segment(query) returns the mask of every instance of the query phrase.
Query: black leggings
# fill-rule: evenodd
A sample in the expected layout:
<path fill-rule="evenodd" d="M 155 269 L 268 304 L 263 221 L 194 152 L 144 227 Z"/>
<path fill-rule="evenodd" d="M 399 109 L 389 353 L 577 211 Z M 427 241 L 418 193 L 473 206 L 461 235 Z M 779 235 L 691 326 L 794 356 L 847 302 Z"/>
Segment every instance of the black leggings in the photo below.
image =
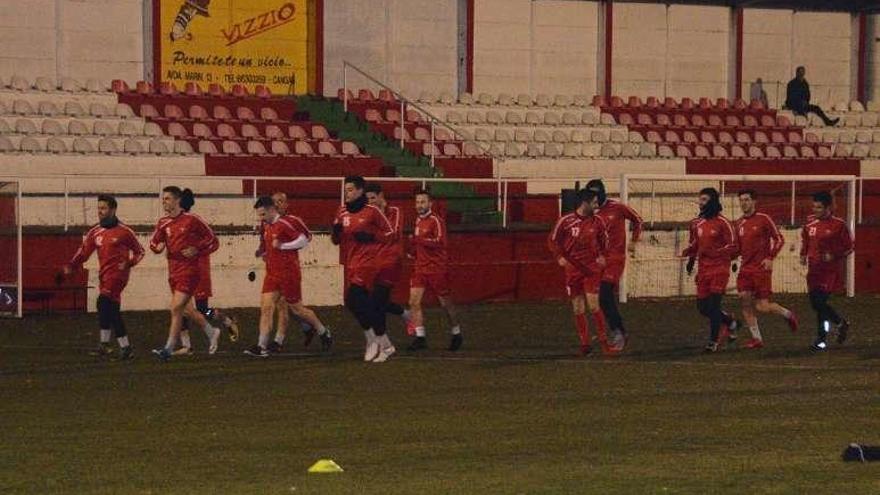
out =
<path fill-rule="evenodd" d="M 708 297 L 697 300 L 697 306 L 700 314 L 709 319 L 710 323 L 710 341 L 717 342 L 721 324 L 725 324 L 730 325 L 733 320 L 729 315 L 722 311 L 722 294 L 713 294 Z"/>
<path fill-rule="evenodd" d="M 615 286 L 610 282 L 603 281 L 600 285 L 599 292 L 599 300 L 601 309 L 610 328 L 618 330 L 625 335 L 622 317 L 618 308 L 614 290 Z"/>
<path fill-rule="evenodd" d="M 379 312 L 377 302 L 363 286 L 357 285 L 351 285 L 346 293 L 345 302 L 345 306 L 355 317 L 362 329 L 367 330 L 372 328 L 377 336 L 385 335 L 385 324 L 384 309 Z"/>
<path fill-rule="evenodd" d="M 99 295 L 97 302 L 98 316 L 100 329 L 108 330 L 112 329 L 116 338 L 126 337 L 127 333 L 124 323 L 121 317 L 120 303 L 109 298 L 103 295 Z"/>
<path fill-rule="evenodd" d="M 842 319 L 838 314 L 828 303 L 831 294 L 821 291 L 815 290 L 809 292 L 809 297 L 811 305 L 817 315 L 817 328 L 820 338 L 826 334 L 825 327 L 826 320 L 836 325 L 841 323 Z"/>

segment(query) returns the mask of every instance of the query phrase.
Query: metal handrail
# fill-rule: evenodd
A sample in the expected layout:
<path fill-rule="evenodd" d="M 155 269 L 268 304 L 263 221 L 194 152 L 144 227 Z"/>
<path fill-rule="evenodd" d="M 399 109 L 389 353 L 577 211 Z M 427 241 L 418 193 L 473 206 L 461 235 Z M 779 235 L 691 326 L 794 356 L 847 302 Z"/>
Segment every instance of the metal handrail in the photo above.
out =
<path fill-rule="evenodd" d="M 432 148 L 435 143 L 434 136 L 434 127 L 435 123 L 450 130 L 452 133 L 462 141 L 474 144 L 486 155 L 496 161 L 504 161 L 504 158 L 496 156 L 491 152 L 491 148 L 487 147 L 473 139 L 466 137 L 458 130 L 437 117 L 417 103 L 405 97 L 403 94 L 380 81 L 355 65 L 347 61 L 343 61 L 343 107 L 346 112 L 348 111 L 348 96 L 347 69 L 350 67 L 370 81 L 379 86 L 391 92 L 401 103 L 401 148 L 403 148 L 404 139 L 403 139 L 406 117 L 405 106 L 411 106 L 417 109 L 427 118 L 431 124 L 431 140 Z M 432 153 L 431 160 L 431 166 L 434 167 L 434 157 Z"/>

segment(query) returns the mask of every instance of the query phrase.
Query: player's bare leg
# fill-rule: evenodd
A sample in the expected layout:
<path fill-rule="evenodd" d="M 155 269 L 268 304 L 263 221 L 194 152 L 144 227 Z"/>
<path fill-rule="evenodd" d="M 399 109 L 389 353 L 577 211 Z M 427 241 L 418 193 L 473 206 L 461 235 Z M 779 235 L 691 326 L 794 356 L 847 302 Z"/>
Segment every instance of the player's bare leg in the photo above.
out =
<path fill-rule="evenodd" d="M 458 318 L 457 308 L 455 306 L 451 298 L 447 296 L 440 296 L 438 299 L 446 315 L 448 323 L 450 328 L 451 336 L 450 344 L 448 350 L 451 351 L 457 351 L 461 346 L 463 342 L 463 338 L 461 332 L 461 327 Z"/>
<path fill-rule="evenodd" d="M 769 299 L 758 299 L 755 303 L 755 308 L 758 312 L 774 314 L 778 315 L 785 319 L 789 326 L 792 332 L 797 332 L 799 323 L 796 314 L 792 311 L 784 307 L 777 303 L 769 301 Z"/>
<path fill-rule="evenodd" d="M 273 340 L 268 343 L 267 349 L 269 353 L 280 353 L 286 338 L 287 330 L 289 323 L 289 310 L 285 300 L 280 296 L 272 308 L 269 317 L 269 322 L 270 332 L 273 319 L 275 319 L 275 336 Z M 263 310 L 261 303 L 261 319 Z"/>
<path fill-rule="evenodd" d="M 739 296 L 741 301 L 743 319 L 750 331 L 751 337 L 746 343 L 745 346 L 750 349 L 754 349 L 763 347 L 763 340 L 761 335 L 755 310 L 755 301 L 752 292 L 740 292 Z"/>
<path fill-rule="evenodd" d="M 598 293 L 587 293 L 585 296 L 586 306 L 590 313 L 592 321 L 596 329 L 597 337 L 601 348 L 604 354 L 616 354 L 618 351 L 609 346 L 604 315 L 602 311 Z"/>
<path fill-rule="evenodd" d="M 285 301 L 287 306 L 292 314 L 309 325 L 316 331 L 321 341 L 322 347 L 322 351 L 329 351 L 332 345 L 332 337 L 330 331 L 324 325 L 313 310 L 303 305 L 301 301 L 293 303 Z"/>
<path fill-rule="evenodd" d="M 219 345 L 219 338 L 222 332 L 213 326 L 204 315 L 198 310 L 190 297 L 188 303 L 184 306 L 183 311 L 184 316 L 198 328 L 202 328 L 206 335 L 209 341 L 209 354 L 215 354 Z"/>
<path fill-rule="evenodd" d="M 174 290 L 172 297 L 170 307 L 170 313 L 171 319 L 168 336 L 165 346 L 160 348 L 154 349 L 153 352 L 161 361 L 167 361 L 171 356 L 177 344 L 180 333 L 182 328 L 185 309 L 190 303 L 191 295 Z"/>
<path fill-rule="evenodd" d="M 412 287 L 410 290 L 409 307 L 410 309 L 411 321 L 415 331 L 415 338 L 407 348 L 410 351 L 415 351 L 422 350 L 427 348 L 426 337 L 426 332 L 424 322 L 424 314 L 422 304 L 425 288 L 421 287 Z"/>

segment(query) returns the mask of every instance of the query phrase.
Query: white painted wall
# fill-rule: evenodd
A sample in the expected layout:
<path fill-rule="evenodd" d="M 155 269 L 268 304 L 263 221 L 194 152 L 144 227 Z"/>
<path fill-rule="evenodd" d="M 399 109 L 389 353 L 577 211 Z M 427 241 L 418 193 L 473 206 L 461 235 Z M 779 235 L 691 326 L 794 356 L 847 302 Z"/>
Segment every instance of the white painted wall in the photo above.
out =
<path fill-rule="evenodd" d="M 84 82 L 91 77 L 108 82 L 116 78 L 134 81 L 144 78 L 143 31 L 143 11 L 142 0 L 30 0 L 24 1 L 0 0 L 0 73 L 5 78 L 17 74 L 32 80 L 39 76 L 55 78 L 72 77 Z"/>
<path fill-rule="evenodd" d="M 456 57 L 457 41 L 457 0 L 324 0 L 324 94 L 334 95 L 343 84 L 342 65 L 344 59 L 358 66 L 378 79 L 412 97 L 417 97 L 421 91 L 446 92 L 455 93 L 458 73 Z M 376 86 L 357 75 L 350 74 L 349 85 L 354 88 L 369 87 L 375 90 Z"/>
<path fill-rule="evenodd" d="M 475 0 L 474 92 L 502 93 L 594 94 L 597 89 L 599 3 L 565 0 Z"/>
<path fill-rule="evenodd" d="M 880 42 L 876 41 L 880 34 L 880 15 L 869 15 L 867 22 L 867 57 L 866 64 L 867 80 L 866 93 L 868 101 L 875 100 L 880 100 Z"/>

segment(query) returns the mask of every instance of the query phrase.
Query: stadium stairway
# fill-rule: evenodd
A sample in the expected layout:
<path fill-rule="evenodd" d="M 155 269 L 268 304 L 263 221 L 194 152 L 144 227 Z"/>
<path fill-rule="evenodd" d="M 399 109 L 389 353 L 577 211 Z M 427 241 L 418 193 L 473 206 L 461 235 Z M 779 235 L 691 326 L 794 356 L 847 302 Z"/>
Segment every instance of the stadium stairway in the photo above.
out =
<path fill-rule="evenodd" d="M 401 148 L 398 142 L 390 140 L 386 135 L 374 129 L 354 112 L 345 112 L 340 100 L 301 96 L 297 102 L 298 107 L 309 113 L 312 118 L 327 126 L 328 130 L 337 133 L 340 138 L 354 142 L 370 155 L 383 158 L 384 163 L 394 168 L 394 175 L 401 177 L 492 177 L 491 160 L 489 168 L 483 167 L 480 174 L 471 175 L 467 173 L 471 160 L 463 159 L 459 160 L 447 159 L 435 160 L 436 168 L 431 168 L 429 157 L 419 156 L 410 148 Z M 431 184 L 432 192 L 439 201 L 450 224 L 498 225 L 502 221 L 494 196 L 497 190 L 496 184 L 477 185 L 453 182 Z M 392 197 L 396 195 L 410 196 L 414 184 L 409 182 L 398 185 L 385 185 Z M 403 208 L 408 212 L 411 208 Z"/>

